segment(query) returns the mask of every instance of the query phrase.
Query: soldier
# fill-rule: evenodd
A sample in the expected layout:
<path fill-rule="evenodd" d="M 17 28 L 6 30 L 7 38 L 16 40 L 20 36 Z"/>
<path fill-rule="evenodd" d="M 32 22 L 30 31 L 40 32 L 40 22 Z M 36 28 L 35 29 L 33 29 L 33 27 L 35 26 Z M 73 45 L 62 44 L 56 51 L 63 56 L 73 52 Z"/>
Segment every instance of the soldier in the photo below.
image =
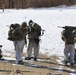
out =
<path fill-rule="evenodd" d="M 34 50 L 34 55 L 33 60 L 36 61 L 37 61 L 37 59 L 39 52 L 39 47 L 40 49 L 39 43 L 40 39 L 39 39 L 41 35 L 41 26 L 40 26 L 36 23 L 34 23 L 31 19 L 29 22 L 28 36 L 29 41 L 27 51 L 27 57 L 25 57 L 25 60 L 31 60 L 32 50 Z"/>
<path fill-rule="evenodd" d="M 75 61 L 74 60 L 75 48 L 74 50 L 75 46 L 74 38 L 74 34 L 73 30 L 69 29 L 66 29 L 62 31 L 62 39 L 65 43 L 64 53 L 65 57 L 65 64 L 66 66 L 69 61 L 70 63 L 70 65 L 73 66 Z M 69 54 L 70 54 L 70 55 L 69 56 Z"/>
<path fill-rule="evenodd" d="M 22 55 L 23 50 L 25 43 L 25 38 L 27 34 L 27 23 L 25 22 L 23 22 L 20 27 L 16 28 L 12 33 L 14 34 L 12 36 L 16 39 L 13 41 L 15 49 L 17 62 L 19 64 L 23 64 Z"/>
<path fill-rule="evenodd" d="M 1 51 L 2 45 L 0 45 L 0 60 L 4 60 L 1 58 L 3 57 L 2 54 L 2 49 Z"/>

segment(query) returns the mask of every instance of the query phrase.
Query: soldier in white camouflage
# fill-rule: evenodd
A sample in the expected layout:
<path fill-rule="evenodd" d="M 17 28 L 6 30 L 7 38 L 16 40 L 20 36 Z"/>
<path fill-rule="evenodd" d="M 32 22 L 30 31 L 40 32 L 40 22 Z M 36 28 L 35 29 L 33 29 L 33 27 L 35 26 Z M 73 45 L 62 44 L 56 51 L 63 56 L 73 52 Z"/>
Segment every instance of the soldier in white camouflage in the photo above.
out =
<path fill-rule="evenodd" d="M 34 23 L 31 19 L 29 22 L 28 36 L 29 41 L 27 51 L 27 57 L 25 57 L 25 60 L 31 60 L 32 52 L 33 49 L 34 53 L 33 60 L 36 61 L 37 61 L 37 60 L 39 53 L 39 48 L 40 48 L 39 44 L 41 33 L 41 26 L 40 26 L 36 23 Z"/>
<path fill-rule="evenodd" d="M 65 64 L 66 66 L 68 62 L 69 63 L 70 61 L 70 65 L 73 66 L 75 62 L 74 58 L 75 52 L 75 43 L 74 39 L 75 33 L 73 30 L 66 29 L 62 31 L 62 39 L 65 43 L 64 53 L 65 59 Z"/>
<path fill-rule="evenodd" d="M 23 64 L 22 55 L 23 49 L 25 44 L 25 40 L 27 33 L 27 23 L 25 22 L 23 22 L 20 27 L 16 28 L 13 32 L 13 37 L 15 37 L 15 41 L 13 41 L 15 49 L 17 62 L 19 64 Z"/>

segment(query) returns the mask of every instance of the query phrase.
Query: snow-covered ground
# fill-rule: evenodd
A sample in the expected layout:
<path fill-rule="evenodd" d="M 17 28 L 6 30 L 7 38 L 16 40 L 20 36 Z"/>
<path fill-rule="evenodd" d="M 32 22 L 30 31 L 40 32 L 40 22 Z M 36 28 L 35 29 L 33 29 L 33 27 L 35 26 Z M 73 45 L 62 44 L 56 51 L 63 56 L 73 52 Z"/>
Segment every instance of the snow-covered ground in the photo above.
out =
<path fill-rule="evenodd" d="M 40 38 L 42 39 L 40 43 L 40 53 L 46 54 L 50 56 L 52 55 L 63 56 L 64 56 L 63 52 L 64 48 L 64 43 L 61 39 L 61 31 L 63 30 L 62 28 L 58 28 L 58 26 L 62 26 L 61 27 L 68 25 L 66 26 L 76 26 L 76 6 L 69 6 L 71 7 L 62 6 L 64 7 L 60 6 L 59 7 L 45 8 L 37 9 L 39 8 L 35 9 L 31 8 L 27 9 L 18 9 L 20 10 L 12 9 L 5 9 L 3 13 L 2 9 L 0 9 L 0 44 L 4 46 L 2 47 L 3 55 L 12 56 L 15 54 L 14 51 L 14 47 L 12 41 L 7 40 L 8 36 L 8 33 L 9 27 L 7 27 L 7 25 L 10 26 L 10 24 L 18 23 L 20 24 L 25 21 L 25 22 L 29 23 L 27 22 L 31 19 L 35 22 L 39 24 L 42 28 L 43 30 L 44 28 L 45 32 L 43 36 Z M 24 51 L 25 53 L 27 48 L 25 46 Z"/>
<path fill-rule="evenodd" d="M 25 21 L 25 22 L 29 23 L 28 22 L 31 18 L 32 20 L 40 25 L 41 25 L 42 29 L 46 30 L 45 31 L 45 34 L 40 38 L 42 39 L 40 43 L 40 53 L 44 53 L 45 55 L 45 53 L 50 56 L 50 55 L 54 55 L 63 56 L 64 43 L 61 39 L 61 31 L 63 30 L 62 28 L 58 28 L 58 26 L 62 26 L 62 27 L 67 25 L 68 27 L 68 25 L 71 26 L 76 26 L 76 8 L 75 6 L 67 7 L 66 6 L 62 7 L 61 6 L 59 7 L 45 8 L 37 9 L 39 8 L 35 9 L 31 8 L 27 9 L 18 9 L 20 10 L 12 9 L 5 9 L 3 13 L 2 9 L 0 9 L 0 44 L 3 45 L 2 50 L 3 50 L 3 54 L 9 56 L 13 55 L 14 53 L 14 47 L 12 41 L 7 40 L 8 36 L 8 33 L 9 27 L 6 26 L 9 25 L 13 23 L 14 25 L 14 23 L 18 23 L 20 24 Z M 26 48 L 24 48 L 24 52 L 26 52 Z"/>

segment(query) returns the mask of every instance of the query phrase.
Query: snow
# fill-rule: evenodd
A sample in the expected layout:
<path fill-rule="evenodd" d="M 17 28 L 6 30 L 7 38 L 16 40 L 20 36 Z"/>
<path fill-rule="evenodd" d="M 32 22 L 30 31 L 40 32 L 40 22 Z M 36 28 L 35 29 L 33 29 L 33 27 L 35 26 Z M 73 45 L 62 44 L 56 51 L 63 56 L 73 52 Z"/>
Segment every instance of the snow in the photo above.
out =
<path fill-rule="evenodd" d="M 25 21 L 28 23 L 28 22 L 31 18 L 32 20 L 40 25 L 41 25 L 42 29 L 46 30 L 45 31 L 45 34 L 41 37 L 40 48 L 40 52 L 44 54 L 46 54 L 50 56 L 53 55 L 61 56 L 65 55 L 63 53 L 64 47 L 64 43 L 61 39 L 61 32 L 63 29 L 58 27 L 58 26 L 62 26 L 62 27 L 66 25 L 69 26 L 67 25 L 72 26 L 76 26 L 76 17 L 75 19 L 76 13 L 76 8 L 75 6 L 67 7 L 63 6 L 65 7 L 60 6 L 60 7 L 47 8 L 35 9 L 31 8 L 27 9 L 22 9 L 18 10 L 14 9 L 5 9 L 4 13 L 1 9 L 0 12 L 0 36 L 1 34 L 0 39 L 0 44 L 3 45 L 2 50 L 3 50 L 3 54 L 9 56 L 13 55 L 14 53 L 13 54 L 14 50 L 14 47 L 12 41 L 7 40 L 8 36 L 9 25 L 13 23 L 14 25 L 14 23 L 18 23 L 20 24 Z M 24 48 L 24 52 L 26 52 L 26 48 Z M 8 26 L 6 26 L 7 24 Z"/>
<path fill-rule="evenodd" d="M 8 32 L 10 24 L 18 23 L 20 24 L 25 21 L 25 22 L 29 23 L 27 22 L 31 19 L 35 22 L 39 24 L 42 28 L 43 30 L 44 28 L 45 32 L 43 36 L 41 36 L 40 49 L 40 53 L 46 54 L 50 56 L 52 55 L 63 56 L 64 56 L 63 52 L 64 48 L 64 43 L 61 39 L 61 31 L 64 29 L 57 27 L 60 26 L 62 27 L 67 25 L 68 26 L 76 26 L 76 6 L 72 6 L 68 7 L 64 6 L 58 6 L 60 7 L 44 8 L 40 8 L 42 9 L 37 8 L 37 9 L 32 8 L 26 9 L 18 9 L 20 10 L 12 9 L 5 9 L 3 13 L 2 9 L 0 9 L 0 44 L 4 46 L 2 47 L 3 55 L 10 56 L 14 56 L 14 47 L 12 41 L 7 40 L 8 36 Z M 26 48 L 24 48 L 24 52 L 26 52 Z"/>

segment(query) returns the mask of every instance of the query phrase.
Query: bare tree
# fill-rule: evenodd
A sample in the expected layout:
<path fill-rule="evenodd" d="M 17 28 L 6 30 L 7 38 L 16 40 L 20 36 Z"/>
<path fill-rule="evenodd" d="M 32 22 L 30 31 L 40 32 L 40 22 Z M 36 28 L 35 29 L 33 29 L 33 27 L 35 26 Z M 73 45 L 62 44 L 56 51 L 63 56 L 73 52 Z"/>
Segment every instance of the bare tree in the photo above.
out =
<path fill-rule="evenodd" d="M 5 1 L 3 0 L 3 13 L 4 11 L 5 5 Z"/>

